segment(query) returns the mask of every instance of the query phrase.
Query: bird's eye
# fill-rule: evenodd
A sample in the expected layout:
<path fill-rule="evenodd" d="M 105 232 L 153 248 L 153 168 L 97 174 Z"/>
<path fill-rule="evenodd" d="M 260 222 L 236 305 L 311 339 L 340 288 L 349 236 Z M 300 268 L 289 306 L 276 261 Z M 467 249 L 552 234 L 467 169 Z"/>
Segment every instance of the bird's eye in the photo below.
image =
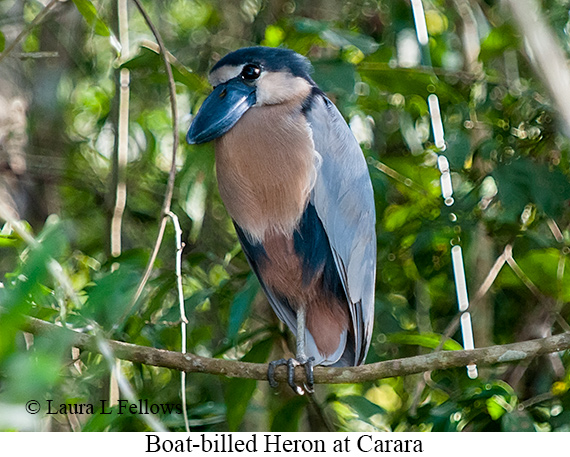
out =
<path fill-rule="evenodd" d="M 248 80 L 251 81 L 256 79 L 260 76 L 261 72 L 261 68 L 257 65 L 253 64 L 248 64 L 243 67 L 243 68 L 241 72 L 241 76 L 244 80 Z"/>

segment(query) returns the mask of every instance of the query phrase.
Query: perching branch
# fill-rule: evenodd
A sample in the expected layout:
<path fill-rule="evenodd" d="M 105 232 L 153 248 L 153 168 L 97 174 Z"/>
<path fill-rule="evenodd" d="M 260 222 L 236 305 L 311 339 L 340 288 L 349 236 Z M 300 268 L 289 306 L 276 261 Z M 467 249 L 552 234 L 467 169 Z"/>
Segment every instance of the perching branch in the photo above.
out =
<path fill-rule="evenodd" d="M 570 349 L 570 332 L 545 338 L 504 345 L 493 346 L 470 350 L 446 351 L 380 362 L 357 367 L 332 368 L 328 367 L 314 367 L 315 382 L 325 384 L 356 383 L 398 376 L 404 376 L 427 371 L 453 368 L 474 364 L 483 366 L 527 360 L 542 355 Z M 186 372 L 205 373 L 230 377 L 262 380 L 266 380 L 267 364 L 253 363 L 211 358 L 142 346 L 117 341 L 109 340 L 108 344 L 117 358 L 148 365 L 173 369 Z M 34 318 L 28 317 L 23 330 L 35 334 L 51 335 L 56 338 L 65 336 L 70 339 L 73 346 L 96 353 L 100 352 L 95 337 L 90 335 L 63 328 L 51 323 Z M 286 381 L 286 369 L 279 366 L 276 371 L 276 381 Z M 304 379 L 303 369 L 296 371 L 296 381 L 301 383 Z"/>

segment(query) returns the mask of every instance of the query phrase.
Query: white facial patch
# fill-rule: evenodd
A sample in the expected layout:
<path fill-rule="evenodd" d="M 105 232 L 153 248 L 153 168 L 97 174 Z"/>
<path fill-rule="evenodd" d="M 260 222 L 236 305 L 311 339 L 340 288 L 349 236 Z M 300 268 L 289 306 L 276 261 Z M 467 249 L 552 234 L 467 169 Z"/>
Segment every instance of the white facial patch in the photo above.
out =
<path fill-rule="evenodd" d="M 287 72 L 263 72 L 256 83 L 256 100 L 257 98 L 256 106 L 269 105 L 277 104 L 296 99 L 301 100 L 305 99 L 309 94 L 311 90 L 311 86 L 308 81 L 303 78 L 295 76 Z"/>
<path fill-rule="evenodd" d="M 225 65 L 211 72 L 208 79 L 210 83 L 213 87 L 226 82 L 233 78 L 237 77 L 241 72 L 244 65 L 235 66 L 231 65 Z"/>
<path fill-rule="evenodd" d="M 295 76 L 286 71 L 281 72 L 263 71 L 257 80 L 248 83 L 256 86 L 256 106 L 273 105 L 295 100 L 303 100 L 309 95 L 312 88 L 308 81 L 303 78 Z M 216 86 L 224 83 L 240 75 L 245 64 L 243 65 L 225 65 L 213 71 L 209 76 L 209 81 L 212 86 Z"/>

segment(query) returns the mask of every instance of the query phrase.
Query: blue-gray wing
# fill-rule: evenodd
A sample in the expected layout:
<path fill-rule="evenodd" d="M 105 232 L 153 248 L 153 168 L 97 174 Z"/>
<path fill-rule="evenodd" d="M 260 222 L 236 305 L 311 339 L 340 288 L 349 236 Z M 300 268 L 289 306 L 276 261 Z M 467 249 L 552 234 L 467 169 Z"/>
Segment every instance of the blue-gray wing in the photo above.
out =
<path fill-rule="evenodd" d="M 347 297 L 354 330 L 356 364 L 363 364 L 370 344 L 374 317 L 374 294 L 376 270 L 376 244 L 374 195 L 366 161 L 358 143 L 339 111 L 323 93 L 316 93 L 306 111 L 306 116 L 311 128 L 315 147 L 322 159 L 311 196 L 311 200 L 327 234 L 337 268 Z"/>

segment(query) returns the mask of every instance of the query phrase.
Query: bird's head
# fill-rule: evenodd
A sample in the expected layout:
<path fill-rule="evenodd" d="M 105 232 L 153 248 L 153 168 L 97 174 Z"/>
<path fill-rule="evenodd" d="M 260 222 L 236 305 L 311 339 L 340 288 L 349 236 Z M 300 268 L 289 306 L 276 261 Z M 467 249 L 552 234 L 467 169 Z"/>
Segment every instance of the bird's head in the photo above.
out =
<path fill-rule="evenodd" d="M 312 68 L 307 58 L 285 48 L 251 47 L 238 50 L 227 55 L 214 65 L 210 73 L 209 79 L 214 89 L 202 105 L 194 119 L 186 137 L 189 144 L 198 144 L 208 142 L 227 133 L 251 107 L 277 104 L 296 101 L 301 105 L 303 101 L 309 94 L 314 84 L 310 76 Z"/>

